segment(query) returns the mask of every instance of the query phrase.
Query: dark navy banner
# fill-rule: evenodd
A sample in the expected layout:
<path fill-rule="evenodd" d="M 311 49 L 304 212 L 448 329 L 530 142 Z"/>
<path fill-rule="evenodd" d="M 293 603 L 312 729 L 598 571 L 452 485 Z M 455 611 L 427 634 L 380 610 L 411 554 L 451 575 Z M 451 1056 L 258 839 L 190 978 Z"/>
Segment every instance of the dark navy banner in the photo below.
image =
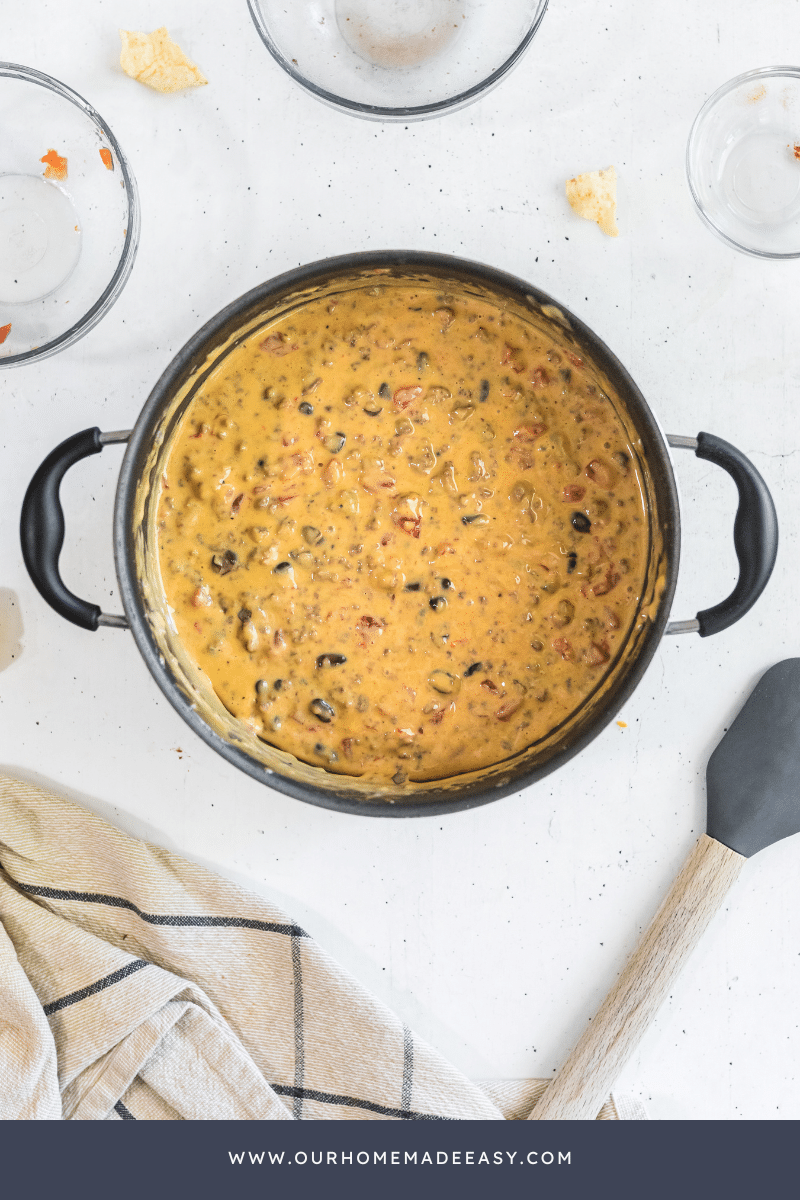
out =
<path fill-rule="evenodd" d="M 260 1197 L 332 1197 L 422 1200 L 456 1192 L 460 1200 L 529 1198 L 687 1200 L 712 1198 L 724 1192 L 726 1200 L 797 1194 L 795 1145 L 800 1129 L 789 1122 L 436 1122 L 288 1122 L 124 1123 L 1 1123 L 0 1154 L 4 1195 L 42 1198 L 52 1196 L 127 1199 Z"/>

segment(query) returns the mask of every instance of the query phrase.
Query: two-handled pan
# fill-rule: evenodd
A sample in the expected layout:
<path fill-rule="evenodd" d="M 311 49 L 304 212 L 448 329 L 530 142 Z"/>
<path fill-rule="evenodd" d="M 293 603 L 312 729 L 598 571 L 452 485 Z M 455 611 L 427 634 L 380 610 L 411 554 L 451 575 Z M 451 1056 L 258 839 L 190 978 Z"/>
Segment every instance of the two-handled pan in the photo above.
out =
<path fill-rule="evenodd" d="M 638 684 L 664 635 L 697 631 L 703 637 L 723 631 L 746 614 L 765 588 L 777 554 L 777 521 L 771 497 L 757 469 L 738 449 L 712 434 L 665 437 L 639 389 L 609 348 L 576 317 L 528 283 L 484 265 L 440 255 L 390 250 L 327 259 L 284 274 L 239 298 L 200 329 L 163 372 L 130 431 L 104 433 L 95 427 L 76 434 L 57 447 L 37 469 L 24 499 L 21 524 L 22 552 L 33 582 L 47 602 L 68 620 L 88 630 L 111 625 L 130 629 L 157 684 L 188 724 L 224 758 L 253 777 L 307 802 L 343 811 L 385 816 L 436 815 L 482 804 L 533 783 L 583 749 L 617 713 Z M 567 719 L 532 746 L 494 766 L 438 781 L 382 787 L 305 764 L 250 734 L 227 712 L 185 654 L 166 611 L 156 552 L 156 511 L 164 462 L 172 436 L 198 390 L 238 344 L 300 304 L 347 290 L 374 286 L 378 272 L 382 286 L 417 284 L 483 296 L 540 329 L 553 329 L 604 379 L 637 458 L 649 522 L 648 560 L 637 619 L 599 686 Z M 690 620 L 669 622 L 678 572 L 680 540 L 680 511 L 669 447 L 687 449 L 727 471 L 740 494 L 733 532 L 740 576 L 730 596 Z M 115 442 L 128 442 L 117 488 L 114 524 L 114 550 L 124 615 L 109 615 L 69 591 L 58 570 L 65 529 L 58 488 L 68 468 Z"/>

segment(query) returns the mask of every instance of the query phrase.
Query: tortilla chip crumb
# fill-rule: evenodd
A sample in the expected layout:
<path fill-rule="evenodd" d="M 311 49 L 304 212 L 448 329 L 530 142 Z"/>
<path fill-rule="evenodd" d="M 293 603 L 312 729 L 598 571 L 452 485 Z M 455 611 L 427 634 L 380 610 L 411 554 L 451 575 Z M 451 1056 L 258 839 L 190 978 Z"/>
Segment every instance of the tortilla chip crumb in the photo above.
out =
<path fill-rule="evenodd" d="M 150 33 L 120 30 L 122 45 L 120 64 L 124 72 L 134 79 L 160 92 L 174 92 L 187 88 L 205 85 L 209 83 L 194 63 L 189 60 L 178 45 L 170 39 L 166 27 L 162 27 Z"/>
<path fill-rule="evenodd" d="M 614 165 L 606 169 L 585 173 L 568 180 L 566 184 L 566 196 L 573 210 L 580 216 L 596 222 L 604 233 L 612 237 L 618 236 L 618 228 L 616 222 L 616 184 L 617 178 Z"/>
<path fill-rule="evenodd" d="M 617 720 L 617 722 L 616 722 L 619 727 L 624 729 L 628 727 L 626 722 L 625 722 L 621 720 Z"/>
<path fill-rule="evenodd" d="M 61 156 L 52 148 L 39 160 L 46 165 L 44 173 L 45 178 L 61 181 L 67 179 L 67 159 Z"/>
<path fill-rule="evenodd" d="M 102 147 L 99 151 L 100 158 L 107 169 L 113 172 L 114 168 L 113 158 L 110 150 L 106 147 Z"/>
<path fill-rule="evenodd" d="M 11 329 L 11 323 L 8 323 L 0 328 L 0 344 L 2 344 L 6 339 Z"/>

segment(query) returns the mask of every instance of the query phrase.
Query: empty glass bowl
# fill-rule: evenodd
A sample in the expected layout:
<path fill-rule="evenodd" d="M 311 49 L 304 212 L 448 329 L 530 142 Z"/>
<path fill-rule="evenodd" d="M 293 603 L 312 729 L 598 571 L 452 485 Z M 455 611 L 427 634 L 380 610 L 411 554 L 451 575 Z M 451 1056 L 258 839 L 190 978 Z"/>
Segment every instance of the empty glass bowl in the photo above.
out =
<path fill-rule="evenodd" d="M 403 0 L 257 0 L 247 0 L 254 23 L 270 53 L 295 81 L 320 99 L 364 118 L 405 121 L 432 117 L 470 103 L 497 84 L 523 54 L 537 30 L 547 6 L 547 0 Z"/>
<path fill-rule="evenodd" d="M 800 257 L 800 67 L 769 67 L 744 73 L 723 85 L 708 99 L 695 120 L 687 145 L 687 172 L 690 189 L 701 217 L 709 227 L 730 246 L 755 256 L 778 259 Z"/>
<path fill-rule="evenodd" d="M 81 96 L 51 77 L 19 65 L 0 63 L 0 367 L 24 364 L 56 353 L 86 334 L 114 304 L 130 274 L 139 238 L 139 211 L 135 183 L 121 148 L 102 118 Z"/>

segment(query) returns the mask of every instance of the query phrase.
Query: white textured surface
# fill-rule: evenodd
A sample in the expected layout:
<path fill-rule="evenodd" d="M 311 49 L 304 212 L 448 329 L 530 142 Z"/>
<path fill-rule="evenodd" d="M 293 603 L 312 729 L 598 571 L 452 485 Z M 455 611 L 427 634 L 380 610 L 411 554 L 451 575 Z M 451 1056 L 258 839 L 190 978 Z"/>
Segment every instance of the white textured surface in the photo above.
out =
<path fill-rule="evenodd" d="M 797 38 L 798 7 L 777 1 L 662 5 L 554 0 L 528 55 L 499 89 L 466 111 L 409 128 L 368 124 L 323 107 L 292 84 L 264 51 L 242 3 L 198 4 L 183 0 L 54 0 L 4 11 L 2 57 L 54 74 L 90 100 L 114 129 L 138 179 L 143 211 L 141 248 L 131 279 L 113 311 L 82 342 L 40 365 L 0 373 L 3 512 L 0 601 L 0 766 L 44 780 L 135 834 L 155 840 L 272 896 L 420 1033 L 473 1077 L 548 1075 L 599 1003 L 704 824 L 704 769 L 708 754 L 764 667 L 797 652 L 800 341 L 800 263 L 770 264 L 736 255 L 706 231 L 692 209 L 682 165 L 688 129 L 705 96 L 740 71 L 784 60 Z M 109 629 L 91 635 L 65 623 L 43 604 L 27 579 L 18 549 L 17 517 L 23 490 L 39 462 L 63 438 L 90 425 L 113 430 L 131 425 L 155 380 L 186 339 L 220 307 L 272 274 L 330 254 L 396 245 L 474 257 L 527 278 L 582 316 L 624 361 L 667 429 L 677 433 L 716 432 L 750 453 L 775 493 L 782 539 L 776 574 L 759 604 L 738 626 L 714 638 L 669 638 L 615 724 L 568 766 L 521 795 L 448 818 L 385 822 L 330 814 L 272 792 L 234 771 L 195 738 L 158 692 L 127 633 Z M 662 1118 L 799 1118 L 800 842 L 774 846 L 751 862 L 621 1082 Z M 683 452 L 675 464 L 684 499 L 684 554 L 674 616 L 685 619 L 728 593 L 736 572 L 731 536 L 735 489 L 720 471 Z M 119 447 L 74 468 L 63 487 L 69 529 L 61 566 L 69 586 L 110 612 L 117 609 L 110 529 Z M 162 23 L 202 69 L 210 86 L 174 96 L 159 96 L 119 71 L 117 27 L 151 29 Z M 619 239 L 611 240 L 570 212 L 562 190 L 566 177 L 613 163 L 620 177 Z"/>

